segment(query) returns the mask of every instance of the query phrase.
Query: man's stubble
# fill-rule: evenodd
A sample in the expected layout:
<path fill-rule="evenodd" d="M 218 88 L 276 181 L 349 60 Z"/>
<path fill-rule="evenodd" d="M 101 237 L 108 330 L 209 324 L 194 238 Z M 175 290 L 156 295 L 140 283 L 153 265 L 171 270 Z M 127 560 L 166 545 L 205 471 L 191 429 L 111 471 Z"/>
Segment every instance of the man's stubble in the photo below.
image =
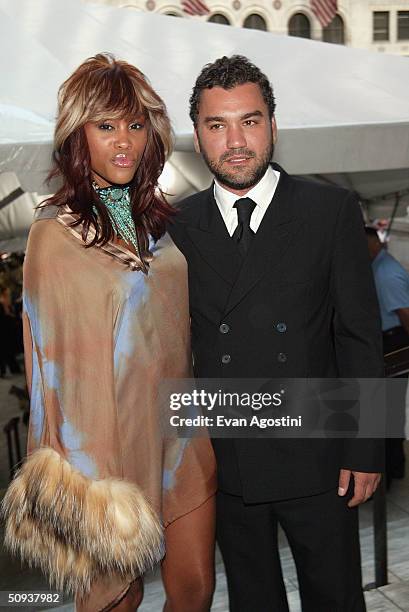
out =
<path fill-rule="evenodd" d="M 218 162 L 209 159 L 198 137 L 201 153 L 207 166 L 219 184 L 233 189 L 240 190 L 250 189 L 258 183 L 264 175 L 272 159 L 274 151 L 274 143 L 271 137 L 271 141 L 260 158 L 258 163 L 247 176 L 243 176 L 243 170 L 237 167 L 237 175 L 233 172 L 227 172 L 223 170 L 223 162 L 233 155 L 246 155 L 251 157 L 255 157 L 254 152 L 245 148 L 237 149 L 227 152 L 221 156 Z"/>

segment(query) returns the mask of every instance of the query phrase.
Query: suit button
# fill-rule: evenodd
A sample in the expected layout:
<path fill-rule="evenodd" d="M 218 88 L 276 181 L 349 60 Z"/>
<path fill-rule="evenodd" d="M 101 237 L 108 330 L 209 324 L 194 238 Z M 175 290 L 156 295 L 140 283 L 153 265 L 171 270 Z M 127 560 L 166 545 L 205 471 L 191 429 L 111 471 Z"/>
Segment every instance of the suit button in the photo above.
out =
<path fill-rule="evenodd" d="M 280 322 L 276 324 L 276 330 L 281 333 L 282 333 L 286 332 L 287 328 L 287 327 L 286 323 L 282 322 Z"/>
<path fill-rule="evenodd" d="M 228 354 L 226 354 L 222 356 L 221 360 L 223 364 L 227 364 L 231 362 L 231 356 Z"/>
<path fill-rule="evenodd" d="M 230 326 L 228 324 L 224 323 L 222 323 L 219 328 L 219 331 L 223 334 L 227 334 L 230 330 Z"/>
<path fill-rule="evenodd" d="M 278 362 L 279 361 L 281 363 L 285 363 L 287 360 L 287 355 L 285 353 L 281 352 L 277 355 Z"/>

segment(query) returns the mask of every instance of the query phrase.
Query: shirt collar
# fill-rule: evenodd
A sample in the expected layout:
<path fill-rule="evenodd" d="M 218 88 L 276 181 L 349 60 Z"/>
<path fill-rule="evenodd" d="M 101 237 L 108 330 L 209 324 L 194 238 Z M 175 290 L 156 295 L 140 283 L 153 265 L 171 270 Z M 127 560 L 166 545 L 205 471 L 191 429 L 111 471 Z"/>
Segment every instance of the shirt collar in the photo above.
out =
<path fill-rule="evenodd" d="M 251 198 L 263 211 L 267 208 L 270 202 L 277 183 L 280 176 L 279 172 L 275 170 L 269 165 L 265 173 L 259 182 L 244 195 L 240 196 L 229 191 L 219 184 L 217 180 L 215 180 L 214 187 L 214 196 L 216 201 L 220 208 L 223 215 L 227 216 L 233 211 L 233 207 L 236 201 L 242 197 Z"/>

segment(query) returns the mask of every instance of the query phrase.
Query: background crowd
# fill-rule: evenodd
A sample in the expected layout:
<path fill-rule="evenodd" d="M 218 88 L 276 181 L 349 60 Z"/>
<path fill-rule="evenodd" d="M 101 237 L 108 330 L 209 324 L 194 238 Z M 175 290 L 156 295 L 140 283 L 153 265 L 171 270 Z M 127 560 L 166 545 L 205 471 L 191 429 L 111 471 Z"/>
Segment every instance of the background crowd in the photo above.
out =
<path fill-rule="evenodd" d="M 16 374 L 21 372 L 21 367 L 19 359 L 23 352 L 22 335 L 22 265 L 24 256 L 21 254 L 12 254 L 10 255 L 3 255 L 0 261 L 0 376 L 3 378 L 11 374 Z"/>

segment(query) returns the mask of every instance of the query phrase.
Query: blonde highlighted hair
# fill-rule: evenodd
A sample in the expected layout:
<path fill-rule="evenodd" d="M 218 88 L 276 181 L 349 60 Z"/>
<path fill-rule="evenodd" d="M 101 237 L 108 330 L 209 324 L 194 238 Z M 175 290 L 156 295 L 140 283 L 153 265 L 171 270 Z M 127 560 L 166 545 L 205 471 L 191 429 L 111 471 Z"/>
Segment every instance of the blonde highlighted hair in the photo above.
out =
<path fill-rule="evenodd" d="M 146 114 L 154 131 L 163 142 L 166 158 L 171 153 L 172 143 L 170 124 L 164 103 L 152 88 L 141 71 L 134 66 L 124 61 L 117 60 L 110 54 L 99 54 L 84 61 L 78 68 L 61 86 L 58 93 L 58 117 L 55 130 L 54 143 L 57 152 L 70 135 L 86 123 L 92 121 L 98 121 L 109 118 L 116 119 L 134 117 L 141 113 Z"/>
<path fill-rule="evenodd" d="M 107 212 L 92 187 L 92 172 L 89 152 L 84 127 L 87 122 L 114 119 L 132 119 L 142 113 L 147 117 L 148 139 L 144 153 L 130 186 L 133 218 L 143 247 L 147 248 L 149 232 L 156 240 L 164 233 L 166 223 L 175 211 L 166 201 L 158 186 L 158 179 L 163 169 L 164 164 L 172 149 L 172 131 L 165 104 L 138 68 L 107 53 L 101 53 L 85 60 L 61 86 L 58 95 L 58 111 L 54 139 L 54 166 L 48 178 L 62 177 L 63 187 L 45 204 L 69 205 L 72 211 L 78 214 L 78 224 L 82 224 L 84 242 L 91 224 L 96 229 L 95 238 L 87 245 L 104 244 L 113 237 L 114 231 Z"/>

